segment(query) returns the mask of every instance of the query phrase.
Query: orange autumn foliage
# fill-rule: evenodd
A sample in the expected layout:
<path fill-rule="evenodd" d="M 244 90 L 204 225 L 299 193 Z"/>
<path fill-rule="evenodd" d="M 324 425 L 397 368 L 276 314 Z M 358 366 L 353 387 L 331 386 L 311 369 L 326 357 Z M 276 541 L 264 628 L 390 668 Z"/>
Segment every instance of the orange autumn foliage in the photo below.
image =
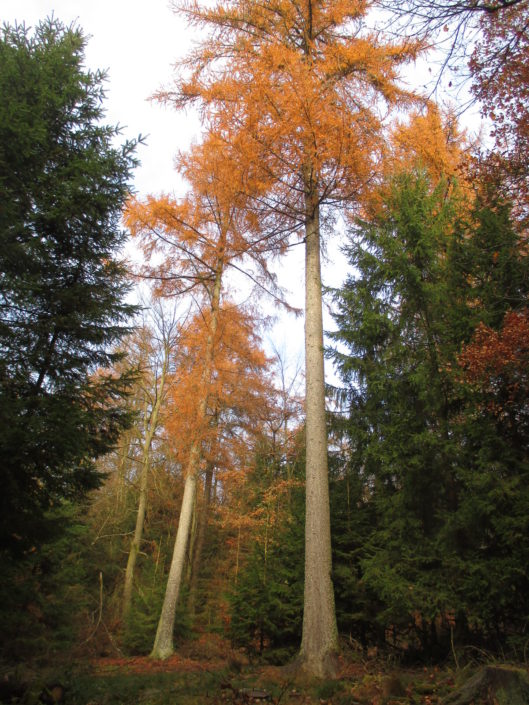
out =
<path fill-rule="evenodd" d="M 185 197 L 178 199 L 171 195 L 149 196 L 142 200 L 134 198 L 130 200 L 124 214 L 125 223 L 142 248 L 146 261 L 140 272 L 142 276 L 155 281 L 155 292 L 161 296 L 177 296 L 193 291 L 195 296 L 210 298 L 216 273 L 221 275 L 228 266 L 237 269 L 251 260 L 254 280 L 261 285 L 265 283 L 273 289 L 273 279 L 268 271 L 266 257 L 271 250 L 276 252 L 279 235 L 268 222 L 246 208 L 247 200 L 246 192 L 258 193 L 258 186 L 247 168 L 231 160 L 224 144 L 217 134 L 209 134 L 203 143 L 194 146 L 188 154 L 180 154 L 176 166 L 190 186 Z"/>
<path fill-rule="evenodd" d="M 527 224 L 529 209 L 529 170 L 527 166 L 527 153 L 529 146 L 529 46 L 528 20 L 529 0 L 522 0 L 513 4 L 509 3 L 498 13 L 483 13 L 480 23 L 481 35 L 472 55 L 470 65 L 474 81 L 473 90 L 477 98 L 481 101 L 483 113 L 491 122 L 491 135 L 495 142 L 495 148 L 484 160 L 482 166 L 484 175 L 494 183 L 498 180 L 503 181 L 508 198 L 514 202 L 516 214 Z"/>
<path fill-rule="evenodd" d="M 193 25 L 211 30 L 177 67 L 178 73 L 173 90 L 159 92 L 158 98 L 180 108 L 194 102 L 198 103 L 206 126 L 224 146 L 222 153 L 235 172 L 231 180 L 217 179 L 218 183 L 235 185 L 235 203 L 242 203 L 240 233 L 245 232 L 245 212 L 259 229 L 252 239 L 252 253 L 256 245 L 264 245 L 266 253 L 283 251 L 293 233 L 303 236 L 306 253 L 306 358 L 307 498 L 307 536 L 318 536 L 318 540 L 306 544 L 307 585 L 302 652 L 309 672 L 314 675 L 332 675 L 336 664 L 337 638 L 331 580 L 330 526 L 328 500 L 320 260 L 321 224 L 330 226 L 333 206 L 346 203 L 356 205 L 371 187 L 384 148 L 382 107 L 407 107 L 415 98 L 397 82 L 400 65 L 413 60 L 422 47 L 418 41 L 390 43 L 362 26 L 371 3 L 361 0 L 309 0 L 301 4 L 294 0 L 272 0 L 263 4 L 247 0 L 201 4 L 192 0 L 177 6 Z M 218 231 L 221 245 L 216 261 L 222 266 L 233 265 L 233 233 L 225 218 L 229 201 L 221 191 L 215 193 L 223 201 Z M 174 280 L 174 266 L 162 272 L 166 281 Z M 203 233 L 203 219 L 192 219 L 195 229 Z"/>
<path fill-rule="evenodd" d="M 459 129 L 456 117 L 450 113 L 443 115 L 438 106 L 430 102 L 425 111 L 419 110 L 412 112 L 407 121 L 398 121 L 391 131 L 389 143 L 384 156 L 381 172 L 382 177 L 378 186 L 371 190 L 364 204 L 364 208 L 369 217 L 375 216 L 384 208 L 384 204 L 390 196 L 392 185 L 396 175 L 420 171 L 424 173 L 432 189 L 437 188 L 441 181 L 445 183 L 447 196 L 457 189 L 461 209 L 467 211 L 475 196 L 468 173 L 469 159 L 468 150 L 469 146 L 464 132 Z"/>
<path fill-rule="evenodd" d="M 198 311 L 188 331 L 189 363 L 187 376 L 183 368 L 175 371 L 182 376 L 173 387 L 180 395 L 172 421 L 177 456 L 185 478 L 184 491 L 165 595 L 152 652 L 153 658 L 167 658 L 174 650 L 173 636 L 176 605 L 179 599 L 195 507 L 198 476 L 207 459 L 207 452 L 215 456 L 215 463 L 221 464 L 217 448 L 226 453 L 227 443 L 218 444 L 219 415 L 233 410 L 235 391 L 231 395 L 232 406 L 226 405 L 221 393 L 230 372 L 234 375 L 233 357 L 222 357 L 223 316 L 230 307 L 224 301 L 225 273 L 228 266 L 237 269 L 250 258 L 256 270 L 250 276 L 259 287 L 265 279 L 270 288 L 275 283 L 267 268 L 266 253 L 275 246 L 277 232 L 245 208 L 245 187 L 252 178 L 251 170 L 231 160 L 220 137 L 209 132 L 203 144 L 195 146 L 187 155 L 179 155 L 178 168 L 189 182 L 190 190 L 184 198 L 176 199 L 166 196 L 131 201 L 125 215 L 125 220 L 133 235 L 139 238 L 147 259 L 142 275 L 157 280 L 156 293 L 160 296 L 180 296 L 189 292 Z M 241 363 L 241 355 L 236 364 L 239 377 L 249 379 L 248 371 Z M 232 353 L 237 357 L 237 346 L 232 338 Z M 229 324 L 224 327 L 224 334 L 231 329 Z M 239 328 L 234 322 L 232 333 Z M 252 397 L 246 393 L 245 401 Z"/>
<path fill-rule="evenodd" d="M 205 382 L 201 374 L 201 367 L 210 328 L 209 323 L 211 312 L 206 310 L 189 321 L 181 334 L 177 364 L 170 381 L 166 411 L 166 439 L 176 460 L 185 467 L 192 442 L 199 436 L 202 447 L 202 465 L 211 464 L 219 470 L 234 465 L 240 468 L 246 454 L 247 434 L 254 432 L 266 416 L 271 381 L 268 372 L 269 361 L 260 347 L 260 340 L 255 330 L 254 320 L 248 311 L 225 302 L 218 314 L 218 324 L 214 342 L 214 351 L 211 377 L 206 389 L 201 389 Z M 207 412 L 204 419 L 198 412 L 198 404 L 205 394 L 207 398 Z"/>
<path fill-rule="evenodd" d="M 331 3 L 312 0 L 304 4 L 286 0 L 277 0 L 264 4 L 239 0 L 235 2 L 201 6 L 197 1 L 174 5 L 193 26 L 210 28 L 209 37 L 177 65 L 177 77 L 172 88 L 158 92 L 156 98 L 180 108 L 195 101 L 202 107 L 204 119 L 229 142 L 238 161 L 257 170 L 255 182 L 259 184 L 259 195 L 252 199 L 252 207 L 260 214 L 274 212 L 286 233 L 302 228 L 305 216 L 304 194 L 309 186 L 316 191 L 318 203 L 356 202 L 369 187 L 383 151 L 381 105 L 406 106 L 415 98 L 398 84 L 398 72 L 401 65 L 414 59 L 422 46 L 412 40 L 391 44 L 361 26 L 370 7 L 369 1 L 343 0 Z"/>
<path fill-rule="evenodd" d="M 421 45 L 416 42 L 384 43 L 379 35 L 364 30 L 363 21 L 370 5 L 362 0 L 308 0 L 302 4 L 294 0 L 272 0 L 263 4 L 245 0 L 213 4 L 190 1 L 178 6 L 191 23 L 211 31 L 181 63 L 173 91 L 160 92 L 157 97 L 179 108 L 196 101 L 202 109 L 205 122 L 229 144 L 232 160 L 249 173 L 255 168 L 257 192 L 247 189 L 248 204 L 261 221 L 267 218 L 286 243 L 292 233 L 303 236 L 305 248 L 306 463 L 306 582 L 301 660 L 309 675 L 330 677 L 336 674 L 338 643 L 331 578 L 331 557 L 326 438 L 320 255 L 322 225 L 330 225 L 333 206 L 345 203 L 356 206 L 370 186 L 384 147 L 381 106 L 406 106 L 414 97 L 397 85 L 398 67 L 416 57 Z"/>
<path fill-rule="evenodd" d="M 456 117 L 450 114 L 442 115 L 439 109 L 435 104 L 429 103 L 426 112 L 417 112 L 412 115 L 407 123 L 399 122 L 392 132 L 391 154 L 388 158 L 386 169 L 391 173 L 398 171 L 405 171 L 413 167 L 419 166 L 426 170 L 433 183 L 437 183 L 443 177 L 451 179 L 455 178 L 460 179 L 462 175 L 462 168 L 466 160 L 465 151 L 467 145 L 465 141 L 465 134 L 459 129 Z"/>
<path fill-rule="evenodd" d="M 506 313 L 501 331 L 496 331 L 482 324 L 478 328 L 471 343 L 464 348 L 459 358 L 459 363 L 464 371 L 465 379 L 477 387 L 484 394 L 488 410 L 498 417 L 511 416 L 521 422 L 520 415 L 524 416 L 527 424 L 529 390 L 529 309 Z"/>

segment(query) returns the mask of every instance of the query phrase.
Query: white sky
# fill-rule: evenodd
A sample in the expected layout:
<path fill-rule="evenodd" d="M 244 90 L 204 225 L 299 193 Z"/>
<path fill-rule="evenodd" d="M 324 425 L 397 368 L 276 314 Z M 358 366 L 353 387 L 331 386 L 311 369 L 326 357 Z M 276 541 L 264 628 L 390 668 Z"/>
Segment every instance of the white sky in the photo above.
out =
<path fill-rule="evenodd" d="M 124 138 L 136 138 L 140 133 L 147 136 L 146 146 L 139 148 L 138 153 L 141 163 L 135 174 L 134 187 L 138 195 L 155 194 L 162 192 L 180 192 L 181 186 L 173 167 L 175 154 L 200 137 L 200 125 L 193 114 L 178 113 L 148 99 L 156 90 L 171 80 L 173 62 L 186 52 L 190 45 L 192 37 L 183 19 L 173 13 L 168 0 L 0 0 L 0 22 L 5 23 L 24 22 L 28 26 L 33 26 L 52 14 L 66 25 L 74 23 L 81 27 L 88 40 L 85 56 L 87 68 L 108 70 L 106 110 L 106 123 L 122 125 Z M 284 351 L 295 363 L 303 349 L 303 320 L 283 316 L 269 334 L 277 348 Z M 287 267 L 282 269 L 281 280 L 292 294 L 288 299 L 297 307 L 303 307 L 303 263 L 300 259 L 301 252 L 297 252 Z"/>
<path fill-rule="evenodd" d="M 147 145 L 137 151 L 143 165 L 136 171 L 135 188 L 142 194 L 173 190 L 175 175 L 172 167 L 175 153 L 186 146 L 199 129 L 196 121 L 183 114 L 178 114 L 147 99 L 159 87 L 170 80 L 172 64 L 180 52 L 185 52 L 189 37 L 183 22 L 170 10 L 168 0 L 0 0 L 0 18 L 3 23 L 23 22 L 31 26 L 53 14 L 66 25 L 77 23 L 89 38 L 86 51 L 86 63 L 89 68 L 108 70 L 107 97 L 105 104 L 108 124 L 122 124 L 124 137 L 137 137 L 140 133 L 148 136 Z"/>
<path fill-rule="evenodd" d="M 89 39 L 86 50 L 86 63 L 89 68 L 108 70 L 106 114 L 108 124 L 121 124 L 125 138 L 136 138 L 140 133 L 147 136 L 146 145 L 137 151 L 142 165 L 136 170 L 134 186 L 139 195 L 164 192 L 180 192 L 181 185 L 173 168 L 175 154 L 200 136 L 200 126 L 193 114 L 178 113 L 148 100 L 151 94 L 171 79 L 172 65 L 177 57 L 185 54 L 191 43 L 192 36 L 183 19 L 172 12 L 168 0 L 0 0 L 0 22 L 12 24 L 16 21 L 32 26 L 52 14 L 66 25 L 74 23 L 80 26 Z M 284 350 L 294 360 L 303 354 L 303 321 L 284 315 L 269 334 L 276 348 Z M 300 246 L 281 268 L 280 281 L 292 293 L 288 300 L 295 306 L 302 307 L 304 285 L 302 251 Z M 331 246 L 328 259 L 323 265 L 323 281 L 330 286 L 340 286 L 344 275 L 345 263 L 335 241 Z M 332 327 L 332 320 L 326 315 L 325 327 Z"/>

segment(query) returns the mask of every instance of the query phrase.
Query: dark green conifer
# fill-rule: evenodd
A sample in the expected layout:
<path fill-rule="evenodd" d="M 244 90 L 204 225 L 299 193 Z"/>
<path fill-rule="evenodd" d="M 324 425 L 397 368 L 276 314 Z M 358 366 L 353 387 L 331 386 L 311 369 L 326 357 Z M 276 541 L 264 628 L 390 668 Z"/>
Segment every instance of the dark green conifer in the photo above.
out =
<path fill-rule="evenodd" d="M 81 30 L 52 19 L 40 23 L 32 34 L 23 26 L 5 26 L 0 35 L 0 454 L 2 461 L 2 490 L 0 502 L 0 548 L 23 548 L 42 534 L 45 509 L 65 497 L 75 497 L 99 483 L 93 460 L 110 448 L 127 418 L 119 401 L 128 383 L 125 376 L 95 375 L 117 361 L 115 347 L 127 329 L 133 307 L 124 301 L 130 287 L 123 264 L 116 258 L 126 236 L 120 227 L 120 212 L 129 192 L 135 142 L 117 145 L 118 128 L 103 124 L 104 73 L 88 71 L 83 65 L 85 40 Z"/>
<path fill-rule="evenodd" d="M 529 508 L 527 442 L 517 447 L 464 381 L 457 357 L 481 321 L 499 328 L 507 310 L 526 303 L 529 285 L 528 259 L 510 220 L 508 203 L 477 201 L 472 213 L 459 207 L 457 191 L 443 182 L 434 185 L 423 172 L 418 171 L 396 177 L 383 209 L 372 221 L 359 223 L 348 251 L 354 271 L 338 295 L 337 336 L 343 351 L 335 355 L 348 395 L 347 439 L 350 451 L 348 472 L 361 487 L 355 491 L 358 513 L 348 543 L 338 540 L 336 565 L 339 614 L 342 585 L 359 583 L 363 591 L 355 624 L 377 635 L 376 624 L 387 633 L 390 625 L 398 643 L 414 644 L 432 657 L 450 650 L 449 615 L 458 615 L 456 627 L 465 633 L 471 623 L 474 640 L 497 648 L 528 619 L 526 565 L 529 558 L 526 518 Z M 370 526 L 361 523 L 361 516 L 369 517 Z"/>
<path fill-rule="evenodd" d="M 253 509 L 263 516 L 253 533 L 247 556 L 243 561 L 237 579 L 230 592 L 230 621 L 229 634 L 233 643 L 279 663 L 284 663 L 298 648 L 301 635 L 303 610 L 304 507 L 304 492 L 300 482 L 303 471 L 300 458 L 288 466 L 278 458 L 276 453 L 271 452 L 265 439 L 257 454 L 255 467 L 248 481 L 250 492 L 253 496 Z M 279 495 L 271 503 L 275 485 L 286 482 L 287 478 L 293 483 L 285 495 Z"/>

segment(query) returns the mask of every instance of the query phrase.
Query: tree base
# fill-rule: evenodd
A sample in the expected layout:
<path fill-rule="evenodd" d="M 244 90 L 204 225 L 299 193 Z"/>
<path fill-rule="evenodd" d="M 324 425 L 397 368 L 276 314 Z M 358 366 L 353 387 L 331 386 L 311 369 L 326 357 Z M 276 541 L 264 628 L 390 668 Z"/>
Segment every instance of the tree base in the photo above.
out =
<path fill-rule="evenodd" d="M 174 654 L 174 648 L 170 647 L 157 647 L 155 646 L 149 656 L 149 658 L 157 660 L 164 660 L 168 658 Z"/>
<path fill-rule="evenodd" d="M 337 678 L 340 666 L 338 652 L 333 651 L 317 655 L 311 656 L 301 653 L 289 664 L 285 667 L 285 671 L 297 678 L 318 679 L 327 679 L 332 680 Z"/>

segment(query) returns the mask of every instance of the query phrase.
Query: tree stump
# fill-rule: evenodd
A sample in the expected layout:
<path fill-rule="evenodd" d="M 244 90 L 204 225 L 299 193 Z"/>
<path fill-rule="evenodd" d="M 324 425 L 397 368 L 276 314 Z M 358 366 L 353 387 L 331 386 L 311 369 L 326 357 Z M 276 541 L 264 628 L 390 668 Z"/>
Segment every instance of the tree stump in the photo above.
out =
<path fill-rule="evenodd" d="M 529 705 L 529 677 L 526 671 L 522 669 L 504 665 L 486 666 L 482 668 L 460 687 L 442 700 L 443 705 L 471 705 L 471 703 L 487 705 Z"/>

